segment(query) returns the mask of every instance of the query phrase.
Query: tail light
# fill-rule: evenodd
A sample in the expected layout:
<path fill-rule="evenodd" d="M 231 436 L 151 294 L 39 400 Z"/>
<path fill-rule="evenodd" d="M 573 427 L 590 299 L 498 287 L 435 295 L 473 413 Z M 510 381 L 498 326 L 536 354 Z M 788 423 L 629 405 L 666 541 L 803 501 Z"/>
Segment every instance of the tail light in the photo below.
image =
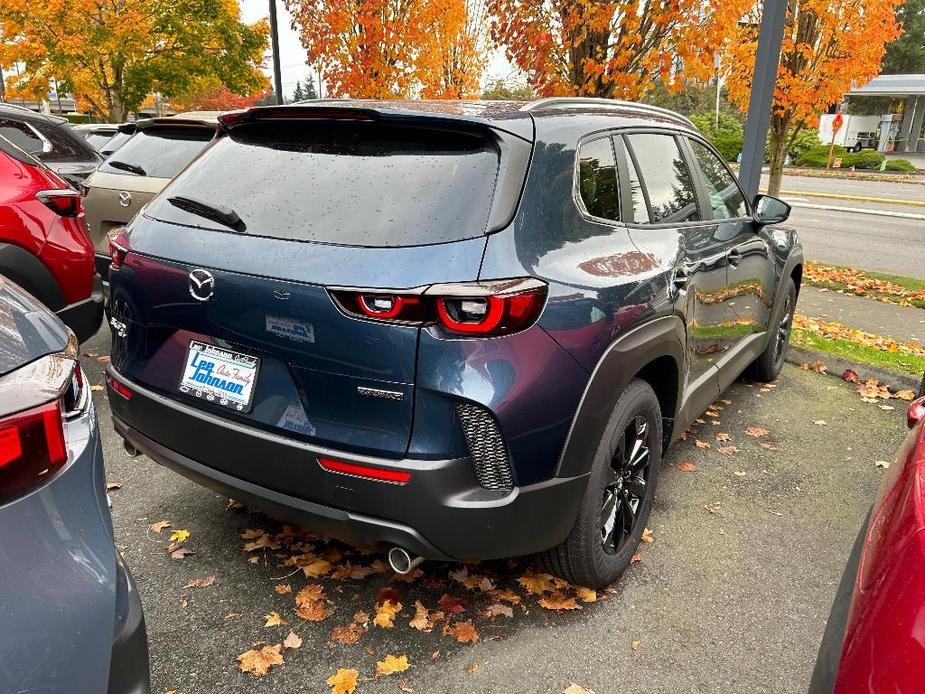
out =
<path fill-rule="evenodd" d="M 112 229 L 107 235 L 111 261 L 109 269 L 118 270 L 122 265 L 128 252 L 127 244 L 122 233 L 126 227 L 123 226 Z"/>
<path fill-rule="evenodd" d="M 75 217 L 82 213 L 83 209 L 79 192 L 72 189 L 57 189 L 53 190 L 47 190 L 36 193 L 36 198 L 46 206 L 57 214 L 64 217 Z"/>
<path fill-rule="evenodd" d="M 26 409 L 0 419 L 0 505 L 18 497 L 42 484 L 66 465 L 68 454 L 64 421 L 85 412 L 90 395 L 84 385 L 84 376 L 76 360 L 76 348 L 65 353 L 46 356 L 22 368 L 29 371 L 22 378 L 0 383 L 0 392 L 8 388 L 20 390 L 23 381 L 39 384 L 37 392 L 24 393 Z M 34 405 L 29 400 L 49 390 L 60 394 L 52 401 Z M 48 383 L 41 383 L 44 377 Z"/>
<path fill-rule="evenodd" d="M 0 420 L 0 503 L 19 496 L 40 484 L 66 464 L 67 452 L 63 428 L 62 401 L 58 400 Z"/>
<path fill-rule="evenodd" d="M 548 286 L 533 277 L 499 281 L 435 285 L 408 291 L 391 292 L 380 290 L 346 289 L 336 288 L 329 290 L 337 305 L 346 313 L 355 317 L 411 325 L 434 325 L 444 334 L 487 337 L 510 334 L 530 327 L 538 318 L 545 304 Z"/>

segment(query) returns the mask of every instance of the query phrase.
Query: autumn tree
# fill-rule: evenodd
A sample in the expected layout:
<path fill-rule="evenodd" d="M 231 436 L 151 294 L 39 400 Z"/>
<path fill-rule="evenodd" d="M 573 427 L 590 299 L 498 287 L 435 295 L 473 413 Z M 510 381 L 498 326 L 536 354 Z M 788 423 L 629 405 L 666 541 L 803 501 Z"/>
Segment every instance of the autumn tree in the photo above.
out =
<path fill-rule="evenodd" d="M 530 85 L 543 96 L 570 95 L 639 99 L 660 82 L 678 89 L 683 80 L 704 79 L 712 73 L 714 52 L 732 30 L 743 11 L 740 0 L 578 0 L 488 0 L 492 18 L 491 30 L 494 40 L 505 48 L 507 57 L 526 74 Z"/>
<path fill-rule="evenodd" d="M 488 40 L 488 14 L 485 0 L 428 0 L 434 7 L 431 35 L 432 45 L 418 58 L 419 78 L 422 83 L 421 97 L 428 98 L 464 99 L 478 97 L 481 78 L 487 60 Z"/>
<path fill-rule="evenodd" d="M 310 64 L 319 64 L 324 71 L 328 95 L 334 97 L 349 96 L 357 98 L 406 98 L 419 95 L 437 98 L 468 96 L 477 92 L 484 63 L 484 41 L 487 17 L 482 2 L 470 0 L 283 0 L 293 17 L 293 28 L 298 31 Z"/>
<path fill-rule="evenodd" d="M 246 94 L 237 94 L 233 92 L 216 78 L 208 77 L 195 80 L 191 88 L 184 93 L 170 98 L 170 104 L 176 112 L 191 111 L 221 111 L 243 109 L 254 105 L 268 94 L 270 90 L 269 79 L 262 75 L 263 79 L 257 88 Z"/>
<path fill-rule="evenodd" d="M 128 113 L 137 109 L 149 93 L 158 92 L 168 98 L 190 92 L 198 78 L 213 77 L 235 94 L 251 94 L 262 86 L 264 78 L 260 70 L 269 30 L 266 20 L 249 26 L 241 22 L 238 0 L 33 0 L 0 0 L 0 67 L 20 66 L 19 74 L 8 76 L 8 94 L 29 98 L 44 99 L 54 78 L 62 90 L 73 93 L 79 104 L 114 122 L 124 121 Z"/>
<path fill-rule="evenodd" d="M 862 84 L 878 74 L 887 43 L 898 37 L 901 31 L 894 15 L 900 0 L 788 0 L 786 21 L 772 109 L 769 137 L 770 181 L 768 190 L 771 195 L 778 195 L 787 151 L 794 139 L 805 127 L 816 127 L 819 114 L 831 105 L 838 103 L 854 82 Z M 754 65 L 761 5 L 752 10 L 748 20 L 741 23 L 724 57 L 729 73 L 727 81 L 730 97 L 743 111 L 747 110 Z"/>

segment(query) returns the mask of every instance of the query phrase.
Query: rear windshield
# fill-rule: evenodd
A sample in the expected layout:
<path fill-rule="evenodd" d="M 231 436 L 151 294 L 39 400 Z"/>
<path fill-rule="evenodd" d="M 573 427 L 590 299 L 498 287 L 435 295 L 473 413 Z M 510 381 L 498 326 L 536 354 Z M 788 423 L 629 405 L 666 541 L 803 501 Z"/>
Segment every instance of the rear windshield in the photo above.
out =
<path fill-rule="evenodd" d="M 173 182 L 149 205 L 147 215 L 162 220 L 196 227 L 290 240 L 374 247 L 421 245 L 473 238 L 486 233 L 499 164 L 498 147 L 487 137 L 461 132 L 365 123 L 287 123 L 259 123 L 238 127 L 216 141 L 191 168 Z M 178 197 L 225 211 L 224 220 L 239 218 L 240 224 L 223 224 L 207 211 L 186 204 L 176 205 Z"/>
<path fill-rule="evenodd" d="M 101 151 L 104 145 L 112 139 L 113 135 L 106 133 L 96 133 L 92 132 L 84 136 L 87 142 L 96 149 Z"/>
<path fill-rule="evenodd" d="M 196 156 L 214 136 L 214 131 L 206 128 L 151 127 L 140 130 L 118 150 L 118 154 L 113 156 L 101 165 L 99 170 L 110 173 L 125 174 L 134 173 L 123 167 L 113 166 L 109 163 L 115 161 L 140 168 L 146 176 L 162 178 L 172 178 Z"/>

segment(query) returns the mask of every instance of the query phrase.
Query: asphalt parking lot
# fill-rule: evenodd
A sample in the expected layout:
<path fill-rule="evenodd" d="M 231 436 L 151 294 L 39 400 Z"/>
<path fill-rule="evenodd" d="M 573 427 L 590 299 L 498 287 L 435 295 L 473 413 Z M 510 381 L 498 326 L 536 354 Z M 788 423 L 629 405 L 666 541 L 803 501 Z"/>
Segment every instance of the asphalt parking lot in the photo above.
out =
<path fill-rule="evenodd" d="M 312 547 L 320 556 L 355 567 L 372 565 L 376 559 L 315 539 L 276 537 L 281 525 L 246 509 L 225 509 L 229 502 L 142 457 L 129 460 L 112 429 L 104 391 L 95 392 L 109 480 L 123 485 L 112 493 L 116 540 L 136 577 L 147 617 L 154 692 L 185 694 L 253 692 L 328 692 L 325 680 L 341 667 L 359 670 L 357 691 L 472 692 L 563 692 L 572 682 L 600 694 L 630 689 L 647 692 L 805 692 L 833 594 L 847 554 L 883 473 L 873 461 L 891 458 L 904 435 L 905 402 L 890 401 L 893 411 L 863 402 L 850 383 L 787 365 L 775 388 L 765 389 L 738 381 L 693 436 L 672 446 L 664 462 L 657 501 L 649 526 L 653 538 L 624 577 L 594 602 L 574 601 L 582 609 L 548 610 L 517 581 L 529 570 L 528 561 L 470 565 L 470 590 L 458 565 L 425 562 L 422 575 L 409 582 L 394 582 L 390 571 L 358 579 L 306 578 L 298 566 L 282 566 L 284 559 Z M 292 629 L 303 640 L 300 648 L 283 651 L 285 661 L 260 678 L 240 671 L 235 657 L 259 644 L 279 644 Z M 295 595 L 307 584 L 324 586 L 326 619 L 306 622 L 295 615 Z M 93 384 L 100 384 L 109 337 L 106 327 L 84 347 L 84 368 Z M 433 611 L 444 594 L 464 601 L 442 601 L 448 615 L 427 634 L 409 626 L 417 600 Z M 369 614 L 368 630 L 349 646 L 331 641 L 332 628 L 353 624 L 357 611 Z M 397 599 L 404 606 L 390 630 L 372 624 L 379 597 Z M 248 528 L 265 530 L 283 546 L 246 552 L 241 532 Z M 374 679 L 375 663 L 388 655 L 407 656 L 411 667 L 403 673 Z M 191 532 L 183 546 L 195 553 L 175 561 L 164 551 L 173 528 Z M 470 619 L 479 637 L 475 643 L 462 643 L 445 629 Z M 275 611 L 289 624 L 265 628 L 265 616 Z M 173 527 L 156 534 L 148 526 L 166 519 Z M 215 576 L 206 587 L 185 587 L 191 580 Z M 511 608 L 492 617 L 483 612 L 493 604 Z M 749 426 L 768 430 L 761 436 L 747 435 Z M 277 593 L 277 584 L 290 585 L 292 593 Z"/>

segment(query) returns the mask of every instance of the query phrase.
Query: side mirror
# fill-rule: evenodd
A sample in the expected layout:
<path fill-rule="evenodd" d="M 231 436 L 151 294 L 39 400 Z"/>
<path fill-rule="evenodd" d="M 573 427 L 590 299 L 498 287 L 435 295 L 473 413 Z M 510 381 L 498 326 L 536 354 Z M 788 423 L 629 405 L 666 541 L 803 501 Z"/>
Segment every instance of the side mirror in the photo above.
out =
<path fill-rule="evenodd" d="M 925 416 L 925 397 L 921 397 L 911 403 L 907 411 L 907 425 L 910 429 L 915 427 Z"/>
<path fill-rule="evenodd" d="M 785 202 L 777 198 L 771 196 L 758 194 L 755 198 L 753 205 L 755 222 L 761 225 L 766 225 L 782 223 L 788 219 L 791 211 L 791 206 Z"/>

